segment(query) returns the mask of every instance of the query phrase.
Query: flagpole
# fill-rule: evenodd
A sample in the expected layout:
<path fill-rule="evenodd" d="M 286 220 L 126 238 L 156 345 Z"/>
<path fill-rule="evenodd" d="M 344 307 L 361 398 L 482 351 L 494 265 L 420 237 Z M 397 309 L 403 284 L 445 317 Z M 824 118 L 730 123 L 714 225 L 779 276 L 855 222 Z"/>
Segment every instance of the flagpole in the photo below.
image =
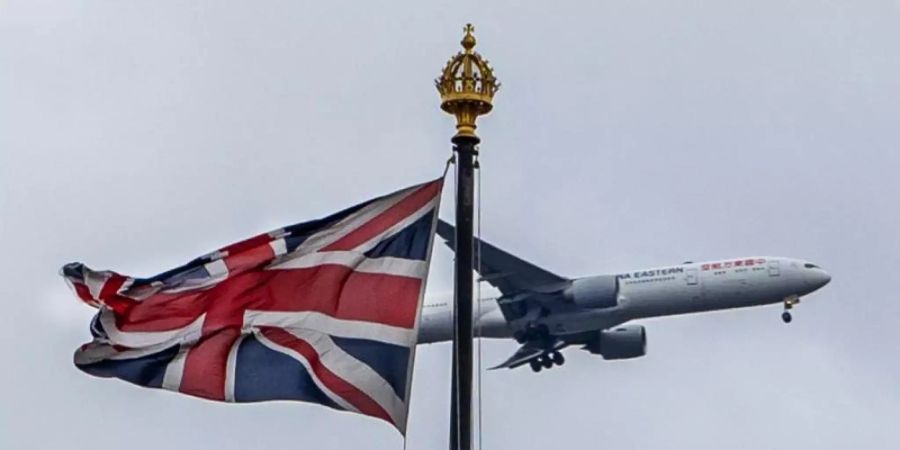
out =
<path fill-rule="evenodd" d="M 474 248 L 473 224 L 474 202 L 474 160 L 481 140 L 475 133 L 477 117 L 491 111 L 493 97 L 499 87 L 499 83 L 493 74 L 493 70 L 481 56 L 473 50 L 476 43 L 471 24 L 467 24 L 461 44 L 464 49 L 448 61 L 436 83 L 442 100 L 441 107 L 445 112 L 455 115 L 457 120 L 457 134 L 451 139 L 457 159 L 455 288 L 454 293 L 454 330 L 452 352 L 450 450 L 472 450 L 472 431 L 473 319 L 472 315 Z"/>
<path fill-rule="evenodd" d="M 456 227 L 455 290 L 455 305 L 454 312 L 455 338 L 453 342 L 453 352 L 456 371 L 451 378 L 451 396 L 451 410 L 456 401 L 456 416 L 451 415 L 451 450 L 469 450 L 471 446 L 472 417 L 473 329 L 472 304 L 473 294 L 474 242 L 473 233 L 474 177 L 474 158 L 479 138 L 468 136 L 455 136 L 452 140 L 457 157 Z M 455 440 L 457 447 L 452 447 Z"/>

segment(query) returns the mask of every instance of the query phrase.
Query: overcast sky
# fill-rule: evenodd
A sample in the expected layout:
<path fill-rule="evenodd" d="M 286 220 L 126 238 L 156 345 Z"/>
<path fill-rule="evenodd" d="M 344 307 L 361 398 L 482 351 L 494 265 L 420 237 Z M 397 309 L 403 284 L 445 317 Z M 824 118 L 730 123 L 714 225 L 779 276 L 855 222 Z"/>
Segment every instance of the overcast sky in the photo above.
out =
<path fill-rule="evenodd" d="M 789 327 L 780 322 L 780 306 L 648 320 L 649 355 L 615 363 L 570 348 L 566 366 L 536 375 L 526 369 L 484 373 L 484 448 L 659 449 L 786 448 L 799 449 L 900 449 L 900 300 L 897 293 L 900 217 L 900 4 L 896 1 L 724 0 L 496 2 L 193 1 L 86 1 L 4 0 L 0 2 L 0 315 L 4 369 L 0 373 L 0 448 L 7 449 L 286 449 L 401 448 L 401 437 L 381 421 L 301 403 L 219 404 L 84 375 L 71 364 L 73 349 L 89 339 L 88 323 L 93 311 L 73 298 L 56 271 L 73 260 L 130 274 L 150 276 L 227 243 L 286 224 L 316 218 L 369 197 L 435 177 L 449 154 L 454 121 L 439 110 L 433 79 L 458 45 L 464 23 L 475 23 L 479 50 L 491 60 L 503 84 L 492 115 L 480 120 L 485 238 L 557 273 L 572 276 L 758 254 L 805 258 L 828 268 L 835 280 L 800 304 Z M 416 364 L 409 436 L 409 449 L 445 449 L 448 430 L 449 345 L 422 346 Z M 429 292 L 451 290 L 451 254 L 436 250 Z M 486 365 L 503 360 L 515 349 L 515 342 L 488 341 L 483 346 Z"/>

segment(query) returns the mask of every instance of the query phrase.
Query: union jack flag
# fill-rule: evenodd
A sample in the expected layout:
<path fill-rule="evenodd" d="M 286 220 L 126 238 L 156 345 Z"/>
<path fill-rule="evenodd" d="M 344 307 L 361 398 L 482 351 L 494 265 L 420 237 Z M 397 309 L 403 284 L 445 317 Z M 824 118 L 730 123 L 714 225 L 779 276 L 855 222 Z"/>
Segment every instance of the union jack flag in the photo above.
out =
<path fill-rule="evenodd" d="M 327 217 L 278 229 L 231 245 L 150 278 L 133 278 L 109 271 L 92 271 L 79 262 L 65 265 L 60 271 L 80 299 L 99 309 L 90 326 L 93 340 L 75 351 L 75 366 L 94 376 L 113 377 L 147 387 L 160 388 L 217 401 L 250 402 L 273 400 L 307 401 L 383 419 L 405 434 L 412 370 L 422 296 L 424 292 L 442 185 L 442 178 L 359 204 Z"/>

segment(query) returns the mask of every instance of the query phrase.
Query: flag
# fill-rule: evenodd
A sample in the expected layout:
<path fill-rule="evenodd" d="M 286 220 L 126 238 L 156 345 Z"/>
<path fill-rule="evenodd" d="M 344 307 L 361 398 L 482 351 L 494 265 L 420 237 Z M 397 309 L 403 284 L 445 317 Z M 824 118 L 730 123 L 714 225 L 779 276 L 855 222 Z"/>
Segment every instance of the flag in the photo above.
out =
<path fill-rule="evenodd" d="M 93 376 L 118 378 L 144 387 L 159 388 L 217 401 L 248 402 L 295 399 L 384 419 L 405 433 L 418 322 L 428 269 L 442 185 L 441 178 L 359 204 L 327 217 L 278 229 L 228 246 L 151 278 L 135 278 L 108 271 L 94 271 L 79 263 L 66 264 L 60 271 L 80 299 L 99 310 L 89 326 L 94 339 L 74 352 L 75 366 Z"/>

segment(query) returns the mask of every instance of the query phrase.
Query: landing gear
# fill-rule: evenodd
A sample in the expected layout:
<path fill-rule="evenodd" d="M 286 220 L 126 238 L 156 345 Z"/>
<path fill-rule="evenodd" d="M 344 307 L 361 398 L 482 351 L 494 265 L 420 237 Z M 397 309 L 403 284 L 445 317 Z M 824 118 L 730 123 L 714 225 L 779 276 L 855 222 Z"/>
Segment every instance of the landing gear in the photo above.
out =
<path fill-rule="evenodd" d="M 781 316 L 784 323 L 791 323 L 792 319 L 792 316 L 790 312 L 794 305 L 800 302 L 800 298 L 797 296 L 791 296 L 784 299 L 784 311 Z"/>
<path fill-rule="evenodd" d="M 565 359 L 561 353 L 557 351 L 555 351 L 550 354 L 550 358 L 555 365 L 560 366 L 564 364 L 565 360 Z"/>
<path fill-rule="evenodd" d="M 545 355 L 540 357 L 540 361 L 543 367 L 547 369 L 553 368 L 554 362 L 549 356 L 545 354 Z"/>
<path fill-rule="evenodd" d="M 551 369 L 554 365 L 559 366 L 564 364 L 565 360 L 564 356 L 558 351 L 551 351 L 529 361 L 529 364 L 533 372 L 539 372 L 544 369 Z"/>
<path fill-rule="evenodd" d="M 545 324 L 529 324 L 521 330 L 514 331 L 513 336 L 521 345 L 530 340 L 547 340 L 549 337 L 549 327 Z"/>
<path fill-rule="evenodd" d="M 521 344 L 539 349 L 543 352 L 527 361 L 533 372 L 539 372 L 544 369 L 549 369 L 556 365 L 562 365 L 565 361 L 564 357 L 558 350 L 560 347 L 558 338 L 551 336 L 549 328 L 547 324 L 535 322 L 531 322 L 512 333 L 513 337 Z"/>

